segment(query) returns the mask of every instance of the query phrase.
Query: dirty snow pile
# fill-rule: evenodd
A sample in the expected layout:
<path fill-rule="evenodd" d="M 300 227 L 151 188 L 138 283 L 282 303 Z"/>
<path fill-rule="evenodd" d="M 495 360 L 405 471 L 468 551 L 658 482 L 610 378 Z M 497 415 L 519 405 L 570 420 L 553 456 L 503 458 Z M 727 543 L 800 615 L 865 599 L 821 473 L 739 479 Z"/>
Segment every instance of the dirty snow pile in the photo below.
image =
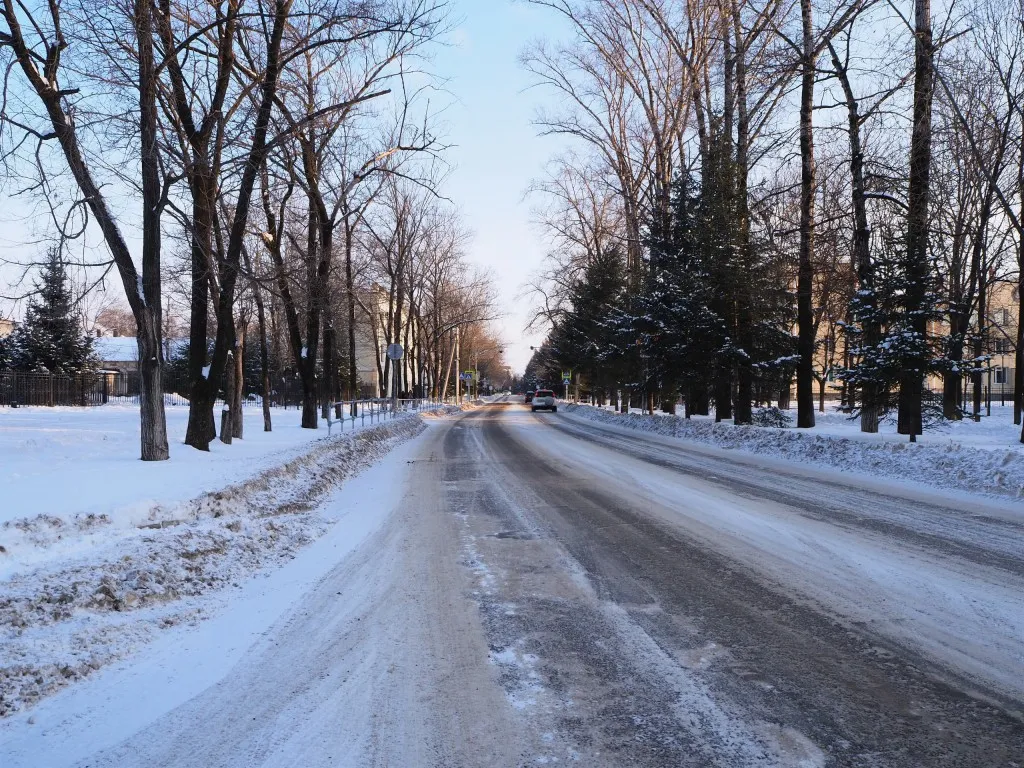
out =
<path fill-rule="evenodd" d="M 323 534 L 331 524 L 316 507 L 339 484 L 426 428 L 420 418 L 411 414 L 380 425 L 315 442 L 289 460 L 221 490 L 208 492 L 189 500 L 149 506 L 145 519 L 126 526 L 124 520 L 94 511 L 75 516 L 45 514 L 8 519 L 0 527 L 0 717 L 8 715 L 123 656 L 164 627 L 197 620 L 209 607 L 200 597 L 241 583 L 260 571 L 293 558 L 297 550 Z"/>
<path fill-rule="evenodd" d="M 1024 446 L 1001 440 L 986 441 L 950 437 L 932 439 L 926 432 L 925 441 L 911 444 L 905 438 L 893 439 L 888 435 L 861 435 L 844 414 L 829 414 L 820 429 L 804 430 L 735 425 L 706 418 L 687 419 L 669 415 L 624 414 L 585 405 L 569 405 L 564 409 L 575 417 L 623 428 L 678 438 L 719 448 L 737 450 L 847 471 L 908 480 L 938 487 L 1018 498 L 1024 496 Z"/>

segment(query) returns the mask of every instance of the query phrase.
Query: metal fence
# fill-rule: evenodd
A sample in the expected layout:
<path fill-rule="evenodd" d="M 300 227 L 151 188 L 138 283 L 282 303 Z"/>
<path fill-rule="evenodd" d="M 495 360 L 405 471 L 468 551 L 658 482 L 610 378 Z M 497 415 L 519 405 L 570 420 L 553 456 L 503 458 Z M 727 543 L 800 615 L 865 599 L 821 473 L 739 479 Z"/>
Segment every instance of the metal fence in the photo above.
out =
<path fill-rule="evenodd" d="M 335 428 L 343 431 L 347 428 L 377 423 L 388 418 L 392 418 L 403 413 L 419 413 L 441 409 L 446 405 L 443 401 L 428 398 L 395 400 L 379 398 L 336 402 L 329 408 L 327 421 L 329 433 Z"/>
<path fill-rule="evenodd" d="M 114 384 L 107 376 L 96 374 L 86 374 L 75 376 L 63 376 L 44 373 L 29 373 L 3 370 L 0 374 L 0 405 L 13 406 L 26 405 L 59 406 L 86 406 L 103 404 L 109 401 L 114 394 Z"/>
<path fill-rule="evenodd" d="M 0 374 L 0 406 L 64 406 L 81 407 L 116 404 L 139 405 L 141 387 L 139 373 L 97 372 L 70 375 L 2 370 Z M 183 393 L 188 391 L 188 383 L 165 378 L 165 405 L 188 405 L 188 399 Z M 248 397 L 248 404 L 252 404 L 252 397 Z"/>

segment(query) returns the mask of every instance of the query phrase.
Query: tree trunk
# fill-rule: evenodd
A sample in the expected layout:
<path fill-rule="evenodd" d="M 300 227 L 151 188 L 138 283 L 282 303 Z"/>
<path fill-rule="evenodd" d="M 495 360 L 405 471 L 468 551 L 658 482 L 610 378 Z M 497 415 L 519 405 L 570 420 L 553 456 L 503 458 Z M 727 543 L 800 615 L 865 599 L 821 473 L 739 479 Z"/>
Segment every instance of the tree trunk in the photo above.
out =
<path fill-rule="evenodd" d="M 169 459 L 162 376 L 164 362 L 162 345 L 161 250 L 160 218 L 162 209 L 162 186 L 159 173 L 160 161 L 157 134 L 157 88 L 159 77 L 154 54 L 152 7 L 146 0 L 136 0 L 134 12 L 139 46 L 140 134 L 143 201 L 143 244 L 142 249 L 143 275 L 134 284 L 124 286 L 135 294 L 128 297 L 136 317 L 141 385 L 140 398 L 141 458 L 147 462 Z M 90 190 L 83 188 L 83 192 L 89 197 Z"/>
<path fill-rule="evenodd" d="M 722 367 L 717 373 L 715 384 L 715 400 L 716 422 L 720 422 L 724 420 L 729 420 L 733 418 L 732 403 L 732 377 L 730 369 Z"/>
<path fill-rule="evenodd" d="M 222 409 L 220 431 L 220 441 L 227 445 L 231 445 L 234 431 L 232 425 L 233 410 L 232 406 L 233 396 L 235 389 L 235 382 L 236 370 L 234 364 L 235 351 L 233 350 L 227 361 L 225 380 L 225 401 Z"/>
<path fill-rule="evenodd" d="M 1022 404 L 1024 404 L 1024 238 L 1018 245 L 1020 250 L 1019 261 L 1019 274 L 1017 283 L 1018 299 L 1017 326 L 1015 356 L 1014 389 L 1014 425 L 1020 425 L 1022 421 Z M 1024 442 L 1024 430 L 1022 430 L 1021 442 Z"/>
<path fill-rule="evenodd" d="M 345 272 L 348 319 L 348 349 L 349 353 L 348 370 L 348 384 L 350 396 L 353 400 L 358 399 L 358 374 L 356 340 L 356 302 L 353 265 L 353 250 L 352 229 L 350 224 L 346 218 L 345 229 Z M 356 405 L 353 401 L 352 408 L 352 416 L 356 415 Z"/>
<path fill-rule="evenodd" d="M 316 351 L 310 344 L 310 339 L 307 335 L 307 346 L 302 348 L 299 368 L 303 392 L 303 404 L 301 422 L 301 429 L 318 429 L 319 425 L 320 396 L 321 380 L 317 377 L 316 362 Z M 307 325 L 307 334 L 310 332 Z"/>
<path fill-rule="evenodd" d="M 905 306 L 907 328 L 914 336 L 912 343 L 923 346 L 927 343 L 927 282 L 929 270 L 928 251 L 928 220 L 930 185 L 931 141 L 931 116 L 934 79 L 930 0 L 915 0 L 915 69 L 912 136 L 909 171 Z M 912 354 L 909 363 L 904 365 L 900 375 L 898 433 L 909 435 L 912 442 L 923 430 L 922 403 L 924 375 L 920 354 Z"/>
<path fill-rule="evenodd" d="M 862 349 L 872 349 L 880 342 L 880 329 L 875 315 L 876 307 L 874 266 L 870 251 L 870 230 L 868 222 L 865 191 L 863 150 L 860 131 L 861 121 L 858 101 L 854 95 L 846 66 L 840 59 L 833 45 L 828 43 L 833 65 L 845 95 L 848 114 L 848 137 L 850 145 L 850 164 L 852 184 L 852 203 L 854 214 L 853 256 L 858 278 L 859 288 L 854 315 L 861 325 L 861 337 L 860 344 Z M 872 381 L 861 381 L 860 386 L 861 407 L 860 428 L 863 433 L 878 433 L 880 410 L 878 384 Z"/>
<path fill-rule="evenodd" d="M 847 380 L 843 379 L 841 383 L 841 408 L 844 413 L 848 413 L 852 412 L 855 406 L 855 391 Z M 850 338 L 844 333 L 843 342 L 843 365 L 844 369 L 849 369 L 851 365 Z M 848 324 L 852 321 L 848 310 L 844 321 Z"/>
<path fill-rule="evenodd" d="M 985 342 L 988 332 L 987 309 L 987 279 L 983 274 L 979 284 L 978 303 L 978 327 L 973 346 L 973 352 L 974 358 L 972 376 L 973 401 L 972 414 L 975 422 L 980 422 L 983 397 L 983 373 L 980 368 L 981 360 L 985 353 Z"/>
<path fill-rule="evenodd" d="M 272 432 L 272 417 L 271 410 L 272 390 L 266 336 L 262 321 L 261 323 L 260 338 L 262 408 L 264 427 L 264 432 Z"/>
<path fill-rule="evenodd" d="M 788 377 L 781 387 L 778 403 L 779 410 L 789 411 L 791 407 L 791 395 L 792 387 L 790 378 Z"/>
<path fill-rule="evenodd" d="M 235 28 L 238 12 L 237 6 L 229 7 L 222 18 L 216 41 L 216 72 L 211 76 L 216 84 L 207 113 L 195 116 L 187 79 L 178 56 L 180 41 L 176 38 L 175 15 L 177 11 L 169 0 L 161 0 L 153 6 L 159 8 L 157 29 L 165 52 L 171 52 L 160 62 L 168 84 L 165 106 L 174 116 L 173 126 L 182 145 L 188 147 L 184 169 L 192 204 L 192 215 L 189 227 L 191 267 L 190 341 L 188 367 L 190 383 L 189 419 L 185 443 L 203 450 L 216 435 L 213 405 L 222 372 L 218 362 L 212 376 L 205 372 L 212 363 L 208 358 L 210 293 L 220 291 L 217 265 L 226 263 L 222 240 L 217 235 L 218 165 L 223 139 L 223 107 L 234 67 Z M 217 334 L 223 345 L 232 340 L 227 335 Z"/>
<path fill-rule="evenodd" d="M 727 168 L 728 186 L 725 193 L 727 210 L 731 212 L 736 192 L 736 184 L 733 149 L 734 145 L 736 65 L 736 59 L 729 18 L 723 14 L 721 31 L 723 50 L 723 71 L 722 140 L 719 152 L 725 153 L 723 167 Z M 733 366 L 730 360 L 728 364 L 721 364 L 715 372 L 714 391 L 716 422 L 733 418 Z M 731 286 L 728 295 L 717 296 L 715 310 L 727 323 L 734 342 L 739 343 L 737 336 L 736 296 L 739 280 L 734 276 L 724 284 Z M 732 236 L 735 232 L 731 230 L 721 233 L 726 237 L 729 248 L 734 248 L 736 244 Z M 727 226 L 731 227 L 736 223 L 728 219 L 732 217 L 727 215 Z M 727 261 L 734 263 L 735 259 L 730 256 Z"/>
<path fill-rule="evenodd" d="M 735 91 L 737 116 L 736 129 L 736 210 L 738 215 L 739 255 L 741 273 L 737 293 L 736 321 L 737 325 L 737 340 L 742 351 L 737 367 L 737 386 L 734 410 L 734 423 L 739 424 L 751 424 L 754 381 L 753 357 L 754 353 L 754 323 L 752 307 L 751 282 L 753 275 L 753 259 L 751 251 L 748 195 L 749 153 L 749 118 L 747 102 L 746 51 L 739 12 L 734 3 L 729 3 L 735 40 Z"/>
<path fill-rule="evenodd" d="M 191 233 L 191 294 L 188 369 L 190 381 L 189 415 L 185 443 L 203 450 L 216 435 L 213 407 L 215 402 L 209 395 L 208 378 L 209 308 L 211 272 L 216 261 L 213 251 L 213 223 L 216 201 L 215 185 L 210 168 L 202 160 L 196 164 L 204 168 L 193 171 L 190 183 L 193 205 Z"/>
<path fill-rule="evenodd" d="M 260 370 L 261 374 L 261 395 L 264 432 L 272 432 L 271 403 L 271 379 L 266 317 L 264 298 L 259 283 L 253 280 L 252 289 L 257 311 L 257 325 L 259 336 Z M 247 271 L 252 275 L 253 271 L 251 262 L 247 250 L 243 250 Z"/>
<path fill-rule="evenodd" d="M 319 417 L 319 394 L 315 379 L 311 381 L 304 378 L 302 379 L 303 397 L 303 404 L 301 422 L 301 427 L 305 429 L 317 429 Z"/>
<path fill-rule="evenodd" d="M 797 291 L 798 348 L 797 387 L 797 428 L 811 428 L 815 427 L 813 380 L 815 340 L 815 327 L 813 309 L 813 272 L 815 221 L 815 164 L 813 138 L 813 112 L 815 64 L 814 36 L 811 0 L 801 0 L 803 44 L 800 116 L 801 190 L 799 264 Z"/>
<path fill-rule="evenodd" d="M 690 387 L 686 403 L 688 416 L 691 414 L 695 415 L 706 416 L 710 415 L 710 400 L 708 388 L 703 384 L 694 384 Z"/>
<path fill-rule="evenodd" d="M 1018 277 L 1017 281 L 1018 305 L 1018 312 L 1015 357 L 1014 392 L 1014 423 L 1019 426 L 1022 421 L 1022 410 L 1024 410 L 1024 233 L 1019 233 L 1017 247 Z M 1017 173 L 1017 189 L 1020 208 L 1018 218 L 1018 222 L 1024 222 L 1024 131 L 1020 137 Z M 1019 440 L 1024 444 L 1024 426 Z"/>
<path fill-rule="evenodd" d="M 1018 299 L 1018 315 L 1015 356 L 1014 423 L 1020 425 L 1022 421 L 1022 410 L 1024 410 L 1024 233 L 1019 233 L 1018 238 L 1017 249 L 1018 273 L 1017 285 Z M 1018 222 L 1024 222 L 1024 132 L 1021 133 L 1019 146 L 1017 189 L 1020 208 Z M 1024 444 L 1024 426 L 1019 440 Z"/>
<path fill-rule="evenodd" d="M 944 418 L 951 420 L 961 420 L 962 416 L 960 405 L 962 393 L 962 374 L 958 371 L 945 371 L 943 375 L 943 384 L 942 405 Z M 961 360 L 951 358 L 950 362 L 960 364 Z"/>
<path fill-rule="evenodd" d="M 334 329 L 329 324 L 326 317 L 323 332 L 323 372 L 324 376 L 323 385 L 323 400 L 321 416 L 325 420 L 329 418 L 331 408 L 335 399 L 336 364 L 334 350 Z"/>
<path fill-rule="evenodd" d="M 138 325 L 137 340 L 139 357 L 140 391 L 141 453 L 142 461 L 159 461 L 168 459 L 169 455 L 162 376 L 163 368 L 163 357 L 159 334 L 152 323 Z"/>
<path fill-rule="evenodd" d="M 234 373 L 233 387 L 231 388 L 232 436 L 237 439 L 244 439 L 244 420 L 243 407 L 245 395 L 244 390 L 245 386 L 244 371 L 244 357 L 246 345 L 246 323 L 241 322 L 236 330 L 236 343 L 235 354 L 233 363 Z"/>

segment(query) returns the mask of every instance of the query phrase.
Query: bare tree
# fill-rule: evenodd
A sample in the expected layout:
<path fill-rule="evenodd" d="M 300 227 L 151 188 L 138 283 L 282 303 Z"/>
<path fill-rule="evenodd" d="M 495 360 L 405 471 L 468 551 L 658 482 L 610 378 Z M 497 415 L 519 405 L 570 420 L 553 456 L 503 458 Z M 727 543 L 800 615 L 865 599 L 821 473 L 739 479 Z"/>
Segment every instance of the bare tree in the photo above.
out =
<path fill-rule="evenodd" d="M 0 9 L 4 25 L 0 30 L 0 47 L 11 50 L 17 67 L 5 68 L 3 91 L 5 96 L 0 120 L 24 134 L 23 141 L 56 142 L 82 198 L 74 204 L 87 208 L 98 226 L 115 265 L 136 322 L 141 383 L 141 458 L 147 462 L 169 459 L 163 396 L 163 363 L 161 305 L 161 217 L 166 200 L 166 189 L 161 177 L 161 161 L 157 141 L 157 69 L 153 41 L 153 8 L 150 0 L 136 0 L 129 6 L 136 44 L 138 103 L 138 154 L 142 193 L 142 272 L 137 270 L 126 241 L 122 223 L 114 216 L 82 139 L 82 130 L 75 117 L 79 88 L 63 84 L 65 60 L 73 39 L 65 30 L 61 4 L 55 3 L 34 9 L 13 0 L 3 0 Z M 10 93 L 21 93 L 40 107 L 42 113 L 9 114 Z M 42 185 L 46 184 L 46 169 L 37 164 Z"/>
<path fill-rule="evenodd" d="M 275 162 L 289 178 L 287 191 L 299 190 L 305 199 L 305 226 L 302 236 L 287 226 L 279 232 L 289 238 L 291 254 L 300 256 L 305 266 L 296 271 L 304 276 L 301 293 L 307 303 L 300 314 L 295 286 L 281 292 L 291 351 L 303 385 L 304 398 L 302 426 L 316 429 L 318 401 L 322 395 L 324 408 L 338 393 L 337 342 L 332 318 L 330 290 L 335 264 L 335 232 L 341 227 L 346 269 L 345 287 L 349 302 L 349 386 L 354 389 L 355 330 L 352 265 L 354 234 L 375 194 L 371 184 L 380 175 L 400 173 L 404 155 L 434 150 L 436 142 L 428 128 L 414 125 L 412 116 L 417 94 L 405 90 L 405 60 L 440 32 L 444 17 L 438 5 L 420 0 L 385 5 L 367 24 L 355 25 L 343 44 L 308 48 L 295 62 L 300 65 L 290 72 L 278 100 L 282 135 L 289 138 L 279 146 Z M 372 140 L 365 139 L 369 130 L 352 128 L 353 121 L 376 122 L 377 114 L 364 111 L 367 103 L 391 94 L 390 83 L 399 85 L 398 116 L 391 128 Z M 289 270 L 281 242 L 269 241 L 281 287 Z M 269 187 L 264 194 L 264 214 L 280 228 L 288 215 L 287 206 L 272 213 Z M 319 366 L 318 357 L 323 339 L 323 365 Z M 368 196 L 360 194 L 366 185 L 372 187 Z M 326 380 L 318 378 L 320 367 Z"/>

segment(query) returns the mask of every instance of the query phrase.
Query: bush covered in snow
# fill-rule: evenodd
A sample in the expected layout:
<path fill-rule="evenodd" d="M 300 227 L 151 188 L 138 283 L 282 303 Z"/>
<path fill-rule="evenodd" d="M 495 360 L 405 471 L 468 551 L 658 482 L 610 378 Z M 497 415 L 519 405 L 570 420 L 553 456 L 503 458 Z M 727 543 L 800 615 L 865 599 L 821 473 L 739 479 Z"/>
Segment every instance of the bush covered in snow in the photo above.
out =
<path fill-rule="evenodd" d="M 790 414 L 774 406 L 769 406 L 755 410 L 752 415 L 753 424 L 760 427 L 787 428 L 792 425 L 792 418 Z"/>

